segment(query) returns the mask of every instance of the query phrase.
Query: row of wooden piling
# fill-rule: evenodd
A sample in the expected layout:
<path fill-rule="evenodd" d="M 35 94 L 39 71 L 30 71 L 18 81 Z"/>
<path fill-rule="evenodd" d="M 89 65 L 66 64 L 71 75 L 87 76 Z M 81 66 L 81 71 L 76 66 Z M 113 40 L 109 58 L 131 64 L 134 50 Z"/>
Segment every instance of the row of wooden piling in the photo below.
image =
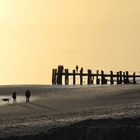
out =
<path fill-rule="evenodd" d="M 116 83 L 117 84 L 136 84 L 136 78 L 140 78 L 140 75 L 136 75 L 135 71 L 134 73 L 130 75 L 128 70 L 124 72 L 120 71 L 116 73 L 115 73 L 112 71 L 111 70 L 109 74 L 105 74 L 105 73 L 102 69 L 101 72 L 98 70 L 94 74 L 91 69 L 87 70 L 87 73 L 84 73 L 82 68 L 78 71 L 74 69 L 72 72 L 69 72 L 69 69 L 63 69 L 65 68 L 61 65 L 57 67 L 59 68 L 57 69 L 53 69 L 52 72 L 52 84 L 55 85 L 62 85 L 63 83 L 63 77 L 65 77 L 64 81 L 65 81 L 64 85 L 69 85 L 69 78 L 72 77 L 73 77 L 73 85 L 76 85 L 76 76 L 79 76 L 80 78 L 80 85 L 83 85 L 83 77 L 87 76 L 87 85 L 95 84 L 99 85 L 100 84 L 105 85 L 103 84 L 108 84 L 108 82 L 112 85 Z M 131 77 L 131 82 L 130 80 Z"/>

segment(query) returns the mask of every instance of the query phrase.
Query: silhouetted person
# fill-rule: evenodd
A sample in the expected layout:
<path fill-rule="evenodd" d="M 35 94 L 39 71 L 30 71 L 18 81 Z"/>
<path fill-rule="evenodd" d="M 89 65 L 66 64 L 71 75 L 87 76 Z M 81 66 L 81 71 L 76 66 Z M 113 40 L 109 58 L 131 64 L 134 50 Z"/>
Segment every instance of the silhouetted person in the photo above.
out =
<path fill-rule="evenodd" d="M 76 71 L 78 74 L 78 69 L 79 69 L 78 65 L 76 65 Z"/>
<path fill-rule="evenodd" d="M 14 91 L 12 95 L 13 100 L 13 104 L 14 103 L 18 102 L 16 100 L 16 92 Z"/>
<path fill-rule="evenodd" d="M 30 102 L 29 101 L 31 94 L 29 90 L 28 89 L 25 93 L 26 98 L 26 102 Z"/>

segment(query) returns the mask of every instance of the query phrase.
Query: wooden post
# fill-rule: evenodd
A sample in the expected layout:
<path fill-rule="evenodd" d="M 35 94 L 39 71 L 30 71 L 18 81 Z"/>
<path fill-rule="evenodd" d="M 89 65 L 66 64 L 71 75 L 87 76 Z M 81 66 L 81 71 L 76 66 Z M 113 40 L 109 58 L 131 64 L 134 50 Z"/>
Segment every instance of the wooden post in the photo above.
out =
<path fill-rule="evenodd" d="M 126 71 L 126 84 L 129 84 L 129 73 L 130 72 Z"/>
<path fill-rule="evenodd" d="M 136 84 L 136 82 L 135 71 L 133 74 L 133 84 Z"/>
<path fill-rule="evenodd" d="M 110 84 L 113 85 L 114 84 L 113 75 L 113 71 L 110 71 Z"/>
<path fill-rule="evenodd" d="M 69 70 L 67 69 L 65 69 L 65 85 L 68 85 L 69 83 Z"/>
<path fill-rule="evenodd" d="M 94 84 L 94 75 L 93 75 L 91 80 L 91 84 Z"/>
<path fill-rule="evenodd" d="M 57 69 L 54 69 L 53 72 L 53 83 L 52 81 L 53 85 L 55 85 L 57 84 Z"/>
<path fill-rule="evenodd" d="M 54 85 L 54 68 L 52 71 L 52 85 Z"/>
<path fill-rule="evenodd" d="M 56 84 L 55 83 L 55 69 L 53 69 L 52 72 L 52 85 Z"/>
<path fill-rule="evenodd" d="M 81 68 L 80 71 L 80 85 L 83 85 L 83 68 Z"/>
<path fill-rule="evenodd" d="M 123 77 L 124 81 L 123 79 L 125 85 L 126 83 L 126 76 L 124 71 L 123 73 Z"/>
<path fill-rule="evenodd" d="M 117 72 L 117 84 L 120 84 L 119 77 L 119 72 Z"/>
<path fill-rule="evenodd" d="M 120 71 L 119 74 L 120 74 L 120 78 L 119 83 L 122 84 L 122 71 Z"/>
<path fill-rule="evenodd" d="M 76 71 L 74 69 L 73 71 L 73 85 L 77 84 L 76 83 L 76 74 L 75 76 Z"/>
<path fill-rule="evenodd" d="M 91 78 L 92 71 L 90 70 L 88 70 L 88 77 L 87 84 L 90 85 L 92 81 L 92 76 Z"/>
<path fill-rule="evenodd" d="M 104 76 L 104 71 L 102 69 L 101 74 L 101 84 L 104 84 L 105 79 Z"/>
<path fill-rule="evenodd" d="M 60 85 L 62 85 L 62 79 L 63 71 L 64 67 L 60 65 L 59 64 L 58 69 L 57 80 L 57 84 Z"/>
<path fill-rule="evenodd" d="M 57 83 L 57 69 L 53 69 L 52 72 L 52 85 L 56 85 Z"/>
<path fill-rule="evenodd" d="M 100 83 L 99 74 L 99 70 L 97 70 L 96 83 L 98 86 Z"/>

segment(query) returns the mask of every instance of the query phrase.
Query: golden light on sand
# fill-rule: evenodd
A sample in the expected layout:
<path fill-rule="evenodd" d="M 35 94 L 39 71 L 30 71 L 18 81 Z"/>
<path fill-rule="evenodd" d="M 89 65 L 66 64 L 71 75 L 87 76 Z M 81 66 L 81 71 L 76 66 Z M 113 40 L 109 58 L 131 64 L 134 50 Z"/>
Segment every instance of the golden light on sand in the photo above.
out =
<path fill-rule="evenodd" d="M 140 2 L 137 0 L 132 1 L 130 0 L 105 0 L 107 1 L 101 0 L 73 0 L 69 1 L 61 0 L 26 0 L 22 1 L 16 0 L 0 0 L 0 70 L 0 84 L 30 84 L 37 83 L 42 84 L 51 83 L 51 69 L 60 64 L 62 64 L 71 69 L 78 65 L 85 68 L 99 69 L 103 69 L 107 71 L 111 70 L 122 70 L 139 71 L 140 67 L 138 61 L 140 58 L 139 51 L 140 41 L 140 22 L 139 18 L 140 14 L 139 9 Z"/>

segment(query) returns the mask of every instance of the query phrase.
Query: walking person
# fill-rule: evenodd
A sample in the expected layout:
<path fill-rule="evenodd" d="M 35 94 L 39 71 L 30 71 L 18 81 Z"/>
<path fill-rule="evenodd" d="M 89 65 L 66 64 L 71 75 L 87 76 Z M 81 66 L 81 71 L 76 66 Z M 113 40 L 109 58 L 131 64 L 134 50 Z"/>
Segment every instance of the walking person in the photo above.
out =
<path fill-rule="evenodd" d="M 13 101 L 13 103 L 17 103 L 16 98 L 16 92 L 14 91 L 12 95 Z"/>
<path fill-rule="evenodd" d="M 28 103 L 30 99 L 31 94 L 30 91 L 31 90 L 27 90 L 25 93 L 26 99 L 26 103 Z"/>

